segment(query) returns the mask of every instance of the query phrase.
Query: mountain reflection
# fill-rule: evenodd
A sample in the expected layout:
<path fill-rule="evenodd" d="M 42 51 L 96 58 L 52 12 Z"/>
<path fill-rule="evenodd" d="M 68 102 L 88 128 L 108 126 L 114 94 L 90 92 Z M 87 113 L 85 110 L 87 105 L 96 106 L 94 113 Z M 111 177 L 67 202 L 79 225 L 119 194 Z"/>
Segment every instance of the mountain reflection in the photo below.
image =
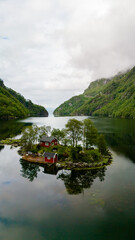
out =
<path fill-rule="evenodd" d="M 0 140 L 2 140 L 8 138 L 13 137 L 17 135 L 21 134 L 22 131 L 25 126 L 29 126 L 33 124 L 29 123 L 18 122 L 13 120 L 8 121 L 4 121 L 0 120 Z"/>
<path fill-rule="evenodd" d="M 109 147 L 111 147 L 115 152 L 124 154 L 125 156 L 129 158 L 135 163 L 135 137 L 129 134 L 123 134 L 125 133 L 121 134 L 114 133 L 112 134 L 105 134 L 106 139 Z"/>
<path fill-rule="evenodd" d="M 101 180 L 99 181 L 104 181 L 105 174 L 106 168 L 101 168 L 103 169 L 93 170 L 83 170 L 79 171 L 75 170 L 67 171 L 63 171 L 58 175 L 57 179 L 60 179 L 65 182 L 64 183 L 67 191 L 70 194 L 79 194 L 81 193 L 86 189 L 91 187 L 95 179 L 98 178 Z"/>
<path fill-rule="evenodd" d="M 107 143 L 108 146 L 112 148 L 115 152 L 120 153 L 124 155 L 130 159 L 135 163 L 135 120 L 133 119 L 125 119 L 107 118 L 99 119 L 101 118 L 96 118 L 95 121 L 95 126 L 98 128 L 99 132 L 103 133 L 105 136 Z"/>

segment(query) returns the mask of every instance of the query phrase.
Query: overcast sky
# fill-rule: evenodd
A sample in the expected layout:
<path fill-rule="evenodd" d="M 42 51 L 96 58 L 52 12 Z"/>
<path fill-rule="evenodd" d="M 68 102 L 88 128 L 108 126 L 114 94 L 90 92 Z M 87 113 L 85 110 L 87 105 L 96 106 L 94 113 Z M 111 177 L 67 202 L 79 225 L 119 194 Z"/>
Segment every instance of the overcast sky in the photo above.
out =
<path fill-rule="evenodd" d="M 0 76 L 4 81 L 5 85 L 14 89 L 35 103 L 44 105 L 47 109 L 56 107 L 64 101 L 75 95 L 82 93 L 92 80 L 103 77 L 109 77 L 116 73 L 127 69 L 135 65 L 135 0 L 22 0 L 0 0 Z"/>

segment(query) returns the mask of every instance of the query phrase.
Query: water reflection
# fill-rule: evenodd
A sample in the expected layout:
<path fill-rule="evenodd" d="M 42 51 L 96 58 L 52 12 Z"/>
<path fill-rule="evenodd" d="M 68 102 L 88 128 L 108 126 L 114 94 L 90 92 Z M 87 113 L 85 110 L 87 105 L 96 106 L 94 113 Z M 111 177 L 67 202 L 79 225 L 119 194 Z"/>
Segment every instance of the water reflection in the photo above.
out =
<path fill-rule="evenodd" d="M 55 165 L 46 165 L 46 166 L 28 162 L 22 159 L 20 159 L 21 169 L 20 171 L 22 176 L 32 182 L 34 179 L 38 177 L 38 173 L 40 172 L 40 167 L 44 168 L 43 169 L 43 173 L 51 175 L 57 175 L 57 179 L 60 179 L 65 182 L 64 183 L 68 194 L 79 194 L 83 192 L 84 190 L 85 189 L 90 188 L 94 182 L 94 180 L 98 177 L 100 181 L 104 181 L 106 168 L 97 169 L 91 170 L 70 170 L 72 171 L 66 170 L 60 170 L 59 172 Z"/>
<path fill-rule="evenodd" d="M 4 148 L 4 146 L 0 145 L 0 153 Z"/>
<path fill-rule="evenodd" d="M 42 172 L 46 174 L 53 175 L 57 175 L 58 171 L 58 167 L 57 169 L 55 165 L 50 165 L 50 166 L 48 165 L 44 166 L 43 164 L 39 164 L 28 162 L 22 159 L 20 159 L 21 168 L 20 173 L 21 171 L 21 176 L 22 176 L 32 182 L 34 179 L 38 177 L 38 173 L 40 172 L 40 167 L 44 168 Z"/>
<path fill-rule="evenodd" d="M 0 119 L 0 140 L 6 139 L 7 138 L 14 137 L 20 134 L 21 134 L 22 131 L 25 126 L 30 126 L 33 124 L 31 123 L 26 123 L 14 121 L 13 120 L 7 121 L 1 121 Z"/>
<path fill-rule="evenodd" d="M 106 168 L 101 168 L 103 169 L 93 170 L 83 170 L 79 171 L 75 170 L 69 171 L 63 171 L 59 174 L 57 178 L 62 180 L 63 181 L 64 181 L 65 186 L 68 193 L 69 194 L 79 194 L 83 192 L 85 190 L 83 189 L 91 188 L 92 184 L 93 184 L 95 179 L 98 178 L 101 180 L 99 181 L 104 181 L 105 174 Z"/>
<path fill-rule="evenodd" d="M 44 165 L 44 171 L 42 171 L 46 174 L 55 175 L 57 175 L 58 171 L 58 167 L 57 169 L 55 165 L 48 166 L 50 165 L 46 165 L 45 167 Z"/>
<path fill-rule="evenodd" d="M 2 140 L 8 138 L 13 137 L 17 135 L 21 134 L 22 130 L 25 126 L 29 126 L 33 124 L 31 123 L 26 123 L 14 121 L 10 120 L 11 121 L 1 121 L 0 119 L 0 140 Z"/>
<path fill-rule="evenodd" d="M 40 167 L 38 164 L 34 164 L 26 161 L 22 159 L 20 159 L 21 168 L 20 173 L 21 171 L 21 176 L 23 176 L 23 177 L 28 179 L 28 180 L 32 182 L 36 177 L 37 179 L 38 173 L 40 170 L 39 166 Z"/>
<path fill-rule="evenodd" d="M 134 135 L 132 138 L 132 134 L 128 133 L 130 134 L 118 133 L 115 133 L 111 134 L 105 134 L 106 139 L 109 146 L 110 147 L 116 152 L 119 153 L 123 154 L 135 163 L 135 140 Z"/>
<path fill-rule="evenodd" d="M 106 138 L 108 146 L 112 148 L 115 152 L 120 153 L 124 155 L 129 158 L 135 163 L 135 120 L 131 119 L 117 119 L 101 118 L 96 118 L 95 117 L 94 122 L 99 131 L 100 132 L 104 134 Z"/>

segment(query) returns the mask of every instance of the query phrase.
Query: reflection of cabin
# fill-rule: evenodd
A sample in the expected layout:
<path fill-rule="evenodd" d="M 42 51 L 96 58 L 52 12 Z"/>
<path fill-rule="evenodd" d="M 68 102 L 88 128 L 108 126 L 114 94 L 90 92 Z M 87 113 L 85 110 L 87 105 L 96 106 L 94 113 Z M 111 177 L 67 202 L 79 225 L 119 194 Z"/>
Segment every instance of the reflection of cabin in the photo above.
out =
<path fill-rule="evenodd" d="M 58 168 L 57 169 L 55 165 L 48 166 L 47 163 L 44 168 L 44 171 L 42 171 L 46 174 L 53 175 L 57 175 L 58 171 L 59 171 Z"/>
<path fill-rule="evenodd" d="M 51 136 L 52 137 L 44 136 L 40 139 L 40 145 L 43 147 L 49 147 L 54 145 L 58 145 L 58 141 L 55 137 Z"/>
<path fill-rule="evenodd" d="M 58 159 L 58 157 L 56 153 L 44 152 L 43 156 L 45 161 L 45 162 L 50 163 L 56 163 Z"/>

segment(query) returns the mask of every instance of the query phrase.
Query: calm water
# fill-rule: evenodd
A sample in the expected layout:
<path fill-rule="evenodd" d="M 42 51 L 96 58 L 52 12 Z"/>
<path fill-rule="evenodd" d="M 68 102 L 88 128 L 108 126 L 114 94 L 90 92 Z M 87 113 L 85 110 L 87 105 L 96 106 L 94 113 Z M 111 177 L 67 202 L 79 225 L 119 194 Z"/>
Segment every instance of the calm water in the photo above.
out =
<path fill-rule="evenodd" d="M 104 133 L 109 147 L 113 154 L 113 164 L 101 170 L 87 171 L 61 171 L 57 172 L 56 169 L 44 168 L 40 166 L 28 163 L 21 160 L 16 148 L 11 148 L 8 146 L 0 147 L 0 240 L 20 240 L 24 239 L 43 240 L 68 240 L 72 239 L 89 240 L 115 240 L 120 239 L 124 240 L 131 239 L 135 239 L 135 120 L 111 119 L 91 118 L 100 132 Z M 6 123 L 0 122 L 0 138 L 19 135 L 23 127 L 34 123 L 40 125 L 50 125 L 56 128 L 63 128 L 69 117 L 58 118 L 50 117 L 48 118 L 31 118 L 18 122 L 10 122 Z M 85 117 L 77 117 L 80 120 Z"/>

